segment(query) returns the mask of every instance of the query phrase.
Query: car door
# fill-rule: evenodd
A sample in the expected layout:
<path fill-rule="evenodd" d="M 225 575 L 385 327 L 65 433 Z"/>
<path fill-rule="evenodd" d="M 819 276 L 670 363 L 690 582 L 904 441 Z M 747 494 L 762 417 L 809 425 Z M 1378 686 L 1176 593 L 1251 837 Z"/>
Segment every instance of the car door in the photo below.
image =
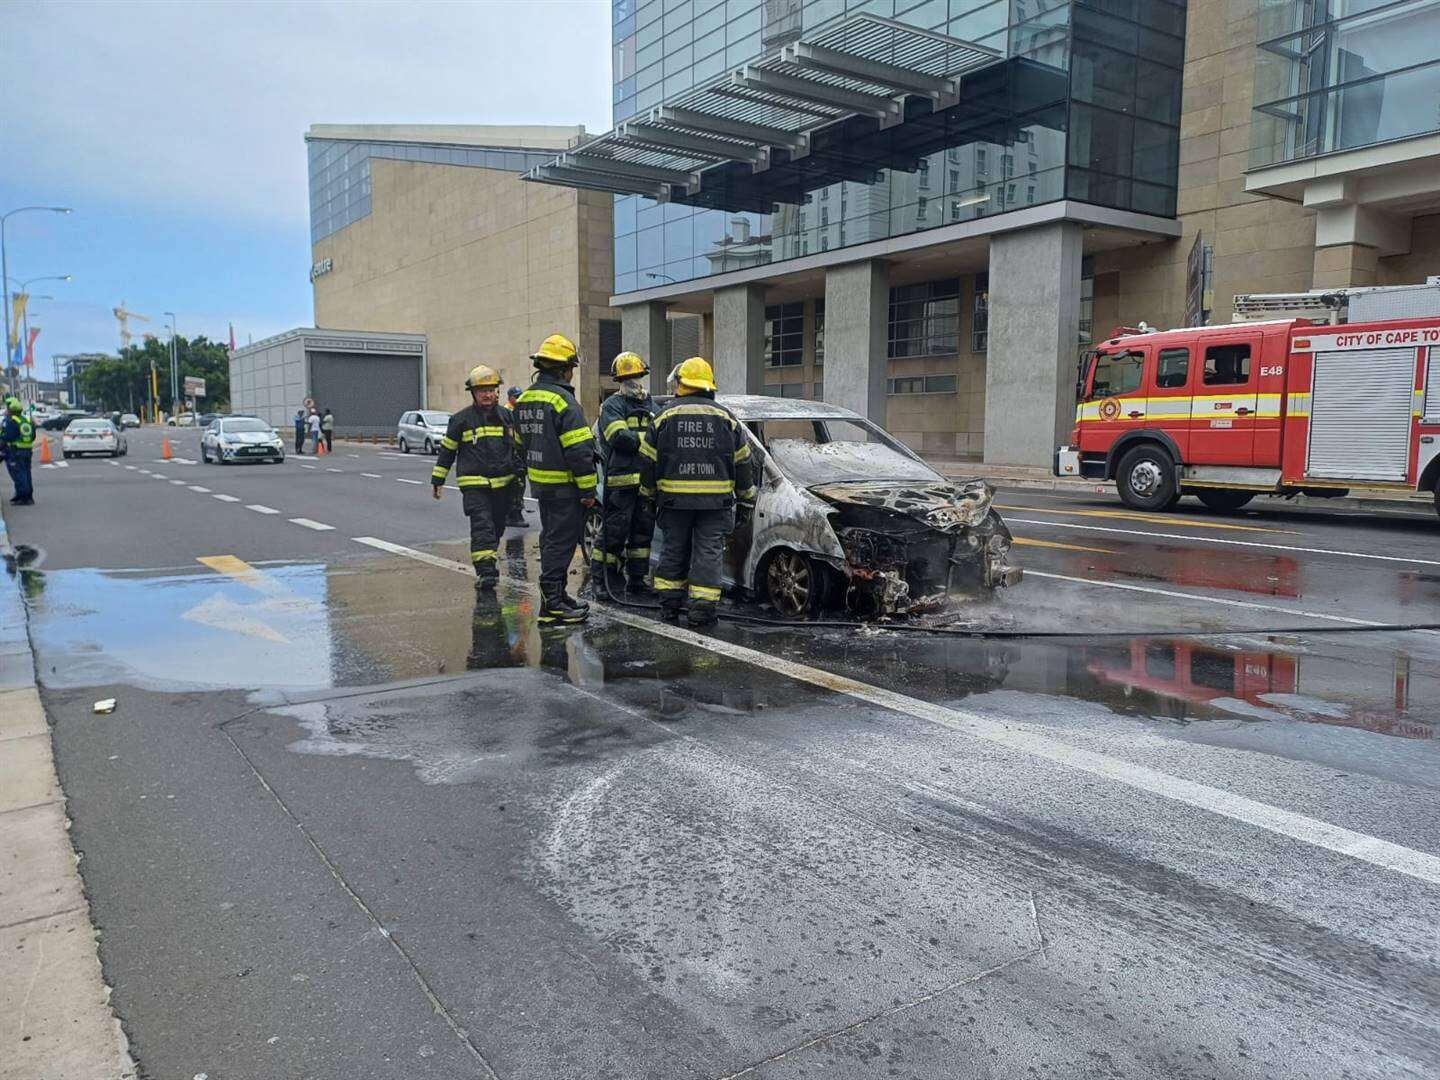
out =
<path fill-rule="evenodd" d="M 1259 332 L 1238 332 L 1222 336 L 1206 337 L 1200 345 L 1199 369 L 1192 408 L 1190 461 L 1196 464 L 1252 466 L 1254 458 L 1261 336 Z"/>

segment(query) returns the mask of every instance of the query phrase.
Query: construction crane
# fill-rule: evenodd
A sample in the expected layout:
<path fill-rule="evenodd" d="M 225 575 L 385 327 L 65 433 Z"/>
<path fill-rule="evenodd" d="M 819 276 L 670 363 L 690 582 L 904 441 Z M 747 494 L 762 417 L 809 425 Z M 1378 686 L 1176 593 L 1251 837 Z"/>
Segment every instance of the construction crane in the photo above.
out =
<path fill-rule="evenodd" d="M 120 305 L 112 309 L 120 327 L 120 337 L 122 350 L 130 346 L 133 336 L 128 327 L 128 321 L 133 318 L 142 321 L 149 321 L 149 317 L 126 309 L 124 299 Z"/>

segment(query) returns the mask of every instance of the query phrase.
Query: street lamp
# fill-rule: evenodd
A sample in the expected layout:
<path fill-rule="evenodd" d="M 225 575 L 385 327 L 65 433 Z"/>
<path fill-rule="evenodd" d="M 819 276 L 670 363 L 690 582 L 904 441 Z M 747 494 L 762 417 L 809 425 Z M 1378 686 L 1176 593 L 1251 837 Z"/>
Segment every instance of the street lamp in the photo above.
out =
<path fill-rule="evenodd" d="M 176 317 L 174 312 L 166 311 L 161 313 L 170 318 L 170 379 L 172 394 L 172 415 L 178 415 L 178 368 L 176 346 Z"/>
<path fill-rule="evenodd" d="M 73 210 L 68 207 L 40 206 L 23 206 L 0 215 L 0 278 L 8 283 L 8 262 L 6 257 L 5 236 L 5 224 L 9 217 L 22 212 L 41 211 L 68 214 Z M 8 294 L 4 298 L 4 319 L 4 340 L 7 354 L 10 348 L 10 300 Z"/>

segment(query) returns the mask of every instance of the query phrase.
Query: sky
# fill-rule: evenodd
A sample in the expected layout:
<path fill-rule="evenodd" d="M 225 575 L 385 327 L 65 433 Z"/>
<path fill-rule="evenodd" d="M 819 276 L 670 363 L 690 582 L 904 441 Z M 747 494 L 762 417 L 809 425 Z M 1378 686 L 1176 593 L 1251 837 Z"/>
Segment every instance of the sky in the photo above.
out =
<path fill-rule="evenodd" d="M 74 207 L 72 214 L 22 213 L 9 218 L 5 231 L 11 284 L 42 276 L 72 274 L 73 282 L 34 282 L 30 326 L 42 328 L 36 346 L 36 375 L 49 377 L 53 354 L 117 350 L 120 336 L 111 309 L 119 304 L 152 318 L 131 331 L 153 330 L 169 322 L 162 312 L 174 311 L 179 333 L 225 341 L 232 322 L 239 345 L 312 322 L 305 130 L 313 123 L 584 124 L 592 133 L 608 130 L 610 115 L 610 0 L 410 0 L 391 2 L 129 0 L 5 0 L 0 48 L 0 213 L 29 204 Z"/>

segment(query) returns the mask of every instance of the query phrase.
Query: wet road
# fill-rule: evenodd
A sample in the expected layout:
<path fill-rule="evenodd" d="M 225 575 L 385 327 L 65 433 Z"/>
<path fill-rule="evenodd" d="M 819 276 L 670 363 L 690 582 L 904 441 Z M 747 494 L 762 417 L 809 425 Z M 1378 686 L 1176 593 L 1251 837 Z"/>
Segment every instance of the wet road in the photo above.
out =
<path fill-rule="evenodd" d="M 1106 498 L 1002 492 L 1026 581 L 962 618 L 1003 638 L 727 625 L 708 637 L 653 623 L 643 610 L 600 611 L 584 630 L 541 633 L 533 621 L 534 534 L 509 539 L 507 583 L 493 604 L 474 603 L 456 491 L 428 498 L 428 459 L 350 448 L 326 458 L 235 468 L 158 461 L 158 436 L 138 434 L 128 458 L 37 471 L 37 508 L 7 508 L 43 689 L 114 1000 L 142 1066 L 154 1077 L 773 1077 L 1421 1077 L 1440 1073 L 1440 781 L 1440 634 L 1386 629 L 1440 620 L 1440 524 L 1427 514 L 1270 510 L 1137 516 Z M 197 460 L 194 434 L 179 435 L 176 453 Z M 114 715 L 91 715 L 93 700 L 118 697 Z"/>

